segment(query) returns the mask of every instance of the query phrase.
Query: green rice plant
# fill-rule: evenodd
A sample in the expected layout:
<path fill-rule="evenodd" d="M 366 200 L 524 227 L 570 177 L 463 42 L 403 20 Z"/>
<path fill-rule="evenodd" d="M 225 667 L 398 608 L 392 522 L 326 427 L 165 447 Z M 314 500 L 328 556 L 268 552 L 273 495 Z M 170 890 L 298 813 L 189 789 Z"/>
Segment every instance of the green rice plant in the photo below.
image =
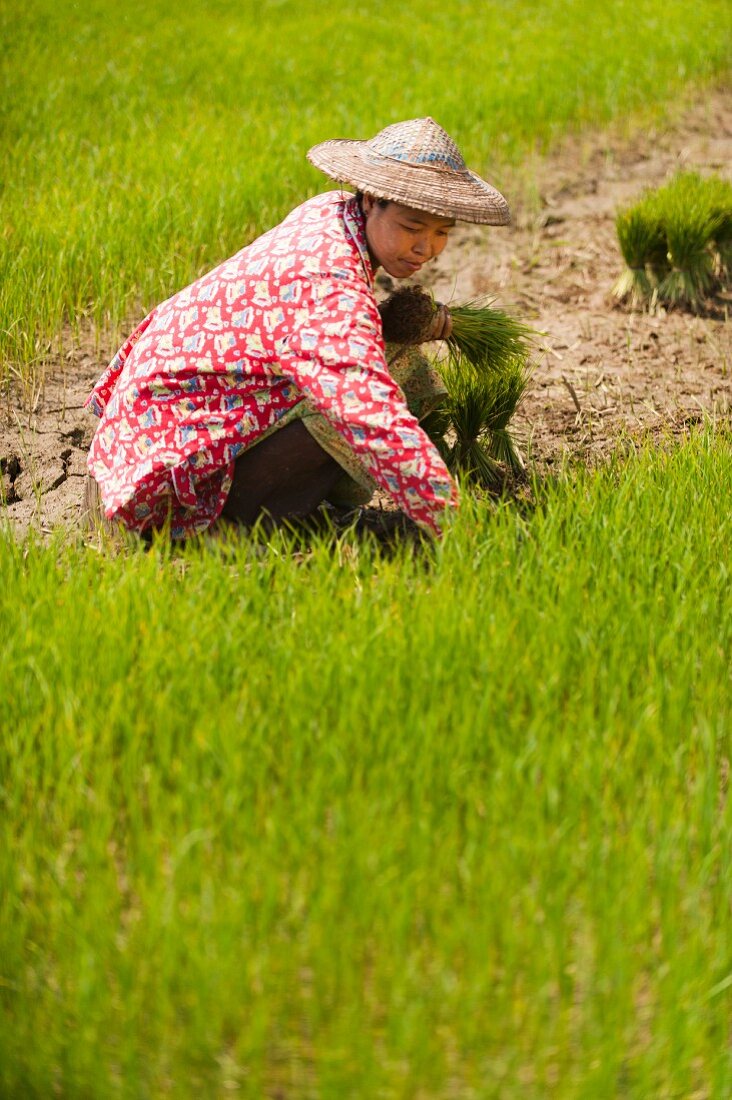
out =
<path fill-rule="evenodd" d="M 619 300 L 629 302 L 632 307 L 642 306 L 649 300 L 661 274 L 667 266 L 667 253 L 664 229 L 652 196 L 648 196 L 645 200 L 630 208 L 620 211 L 616 217 L 616 229 L 621 250 L 627 266 L 614 285 L 613 294 Z"/>
<path fill-rule="evenodd" d="M 498 488 L 503 480 L 501 464 L 516 474 L 524 467 L 508 426 L 527 384 L 529 373 L 527 365 L 533 333 L 531 328 L 481 299 L 461 306 L 450 306 L 452 332 L 447 341 L 449 352 L 446 361 L 437 364 L 448 391 L 446 403 L 422 420 L 422 426 L 439 449 L 451 470 L 465 473 L 468 477 L 489 488 Z M 397 289 L 379 306 L 386 339 L 405 346 L 425 341 L 435 314 L 435 302 L 420 286 Z"/>
<path fill-rule="evenodd" d="M 721 0 L 699 0 L 689 21 L 686 0 L 666 0 L 662 21 L 652 0 L 614 0 L 610 9 L 569 0 L 514 4 L 508 21 L 502 6 L 470 0 L 423 0 L 418 21 L 410 0 L 391 0 L 364 11 L 314 2 L 297 4 L 274 0 L 228 0 L 176 10 L 159 0 L 79 5 L 69 0 L 10 0 L 0 7 L 3 50 L 0 59 L 0 146 L 3 168 L 0 232 L 0 377 L 42 367 L 46 345 L 69 325 L 71 340 L 90 327 L 118 329 L 274 225 L 301 200 L 331 185 L 305 161 L 305 149 L 328 137 L 369 137 L 387 123 L 430 111 L 455 137 L 470 167 L 500 183 L 502 169 L 523 163 L 528 151 L 547 152 L 563 133 L 617 118 L 656 114 L 692 80 L 703 85 L 728 71 L 732 8 Z"/>
<path fill-rule="evenodd" d="M 665 217 L 665 223 L 670 269 L 659 286 L 659 299 L 667 303 L 686 305 L 696 309 L 714 285 L 714 254 L 711 248 L 716 227 L 716 223 L 704 205 L 688 206 L 682 202 L 672 204 Z"/>

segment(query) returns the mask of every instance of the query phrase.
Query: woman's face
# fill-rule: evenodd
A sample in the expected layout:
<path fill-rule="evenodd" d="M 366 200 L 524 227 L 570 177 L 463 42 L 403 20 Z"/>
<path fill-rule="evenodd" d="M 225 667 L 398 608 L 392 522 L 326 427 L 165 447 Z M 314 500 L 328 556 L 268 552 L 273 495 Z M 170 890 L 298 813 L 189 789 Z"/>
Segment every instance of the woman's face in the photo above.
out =
<path fill-rule="evenodd" d="M 441 217 L 392 202 L 382 207 L 371 195 L 363 195 L 362 206 L 365 217 L 367 244 L 374 268 L 381 267 L 394 278 L 407 278 L 416 274 L 426 262 L 440 254 L 446 245 L 449 232 L 455 225 L 455 219 Z"/>

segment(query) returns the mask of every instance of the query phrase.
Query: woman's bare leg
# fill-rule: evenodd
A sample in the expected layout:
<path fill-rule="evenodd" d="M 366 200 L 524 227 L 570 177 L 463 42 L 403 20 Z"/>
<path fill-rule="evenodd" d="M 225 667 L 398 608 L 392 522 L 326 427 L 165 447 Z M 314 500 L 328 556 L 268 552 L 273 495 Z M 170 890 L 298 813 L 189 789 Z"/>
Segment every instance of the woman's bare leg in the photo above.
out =
<path fill-rule="evenodd" d="M 340 465 L 318 445 L 301 422 L 296 420 L 277 431 L 242 454 L 236 461 L 233 482 L 222 515 L 245 525 L 252 525 L 260 515 L 266 514 L 276 521 L 289 517 L 302 517 L 312 513 L 326 497 L 342 473 Z"/>

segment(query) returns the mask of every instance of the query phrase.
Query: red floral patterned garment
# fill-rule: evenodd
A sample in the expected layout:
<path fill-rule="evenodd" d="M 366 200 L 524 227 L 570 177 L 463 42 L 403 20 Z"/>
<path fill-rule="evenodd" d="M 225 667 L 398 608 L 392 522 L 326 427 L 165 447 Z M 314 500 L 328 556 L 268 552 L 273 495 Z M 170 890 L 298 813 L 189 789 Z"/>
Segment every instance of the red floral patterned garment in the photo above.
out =
<path fill-rule="evenodd" d="M 306 397 L 332 423 L 376 480 L 408 515 L 430 531 L 439 532 L 441 514 L 457 502 L 457 491 L 439 454 L 406 406 L 403 394 L 388 372 L 362 213 L 352 194 L 331 192 L 306 201 L 276 227 L 152 311 L 119 350 L 86 403 L 101 419 L 89 453 L 88 469 L 99 484 L 105 514 L 140 532 L 170 520 L 174 538 L 205 529 L 220 515 L 230 488 L 235 458 L 271 428 L 284 413 Z"/>

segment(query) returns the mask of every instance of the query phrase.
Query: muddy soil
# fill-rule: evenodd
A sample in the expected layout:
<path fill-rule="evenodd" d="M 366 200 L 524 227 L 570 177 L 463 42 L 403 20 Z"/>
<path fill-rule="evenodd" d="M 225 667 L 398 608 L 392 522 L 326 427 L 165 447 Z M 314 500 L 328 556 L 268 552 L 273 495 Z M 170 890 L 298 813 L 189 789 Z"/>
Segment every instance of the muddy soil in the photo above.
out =
<path fill-rule="evenodd" d="M 680 434 L 709 415 L 729 422 L 732 402 L 732 292 L 717 296 L 699 317 L 680 311 L 630 312 L 615 303 L 610 289 L 622 266 L 614 232 L 614 212 L 649 186 L 660 186 L 676 169 L 687 168 L 729 176 L 732 172 L 732 94 L 715 91 L 685 111 L 674 124 L 622 139 L 606 133 L 569 140 L 555 155 L 528 169 L 516 180 L 513 225 L 506 228 L 462 227 L 423 280 L 441 301 L 463 302 L 485 294 L 542 332 L 531 386 L 514 422 L 524 453 L 542 468 L 551 468 L 564 459 L 600 460 L 624 434 L 636 438 L 648 432 Z M 0 467 L 5 515 L 19 536 L 32 526 L 45 535 L 59 525 L 77 527 L 87 453 L 96 422 L 83 408 L 84 398 L 115 350 L 91 334 L 72 350 L 48 363 L 41 376 L 24 390 L 7 392 L 0 413 Z M 501 180 L 510 198 L 515 193 Z"/>

